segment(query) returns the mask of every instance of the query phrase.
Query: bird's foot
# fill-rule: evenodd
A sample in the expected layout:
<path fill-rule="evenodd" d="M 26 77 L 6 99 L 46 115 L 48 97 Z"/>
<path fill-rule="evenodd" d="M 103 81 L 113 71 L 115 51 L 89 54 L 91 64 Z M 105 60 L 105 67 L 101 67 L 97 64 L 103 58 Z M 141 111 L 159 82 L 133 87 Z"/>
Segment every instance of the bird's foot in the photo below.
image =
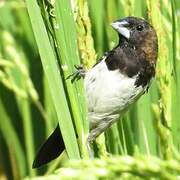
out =
<path fill-rule="evenodd" d="M 87 140 L 87 147 L 90 159 L 94 159 L 94 152 L 92 146 L 93 146 L 93 142 L 95 139 L 91 133 L 89 133 Z"/>
<path fill-rule="evenodd" d="M 89 143 L 91 142 L 87 142 L 87 148 L 90 159 L 94 159 L 94 152 L 91 144 Z"/>
<path fill-rule="evenodd" d="M 73 81 L 78 81 L 80 79 L 85 77 L 86 72 L 82 65 L 75 65 L 74 68 L 75 66 L 76 70 L 73 74 L 69 75 L 66 79 L 71 79 L 71 83 L 75 82 Z"/>

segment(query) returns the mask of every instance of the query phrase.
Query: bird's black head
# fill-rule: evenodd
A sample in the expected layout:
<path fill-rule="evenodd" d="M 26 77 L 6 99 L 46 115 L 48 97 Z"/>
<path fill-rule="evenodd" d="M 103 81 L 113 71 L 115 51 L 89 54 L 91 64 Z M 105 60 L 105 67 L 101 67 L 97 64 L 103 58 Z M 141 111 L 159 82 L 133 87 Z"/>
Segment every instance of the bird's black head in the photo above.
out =
<path fill-rule="evenodd" d="M 136 49 L 140 49 L 146 54 L 147 58 L 147 60 L 155 63 L 156 59 L 157 59 L 158 47 L 158 42 L 156 32 L 154 29 L 148 22 L 141 18 L 133 17 L 126 17 L 126 18 L 118 20 L 112 23 L 112 27 L 117 31 L 120 37 L 120 44 L 122 41 L 126 41 L 127 42 Z"/>

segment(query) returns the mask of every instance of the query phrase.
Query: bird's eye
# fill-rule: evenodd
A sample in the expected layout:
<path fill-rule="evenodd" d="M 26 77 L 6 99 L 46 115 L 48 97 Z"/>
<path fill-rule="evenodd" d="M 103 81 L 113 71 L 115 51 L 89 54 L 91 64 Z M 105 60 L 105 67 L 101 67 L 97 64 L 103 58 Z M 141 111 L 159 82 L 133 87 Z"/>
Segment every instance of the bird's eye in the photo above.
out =
<path fill-rule="evenodd" d="M 139 25 L 135 28 L 139 31 L 142 31 L 143 30 L 143 26 L 141 25 Z"/>

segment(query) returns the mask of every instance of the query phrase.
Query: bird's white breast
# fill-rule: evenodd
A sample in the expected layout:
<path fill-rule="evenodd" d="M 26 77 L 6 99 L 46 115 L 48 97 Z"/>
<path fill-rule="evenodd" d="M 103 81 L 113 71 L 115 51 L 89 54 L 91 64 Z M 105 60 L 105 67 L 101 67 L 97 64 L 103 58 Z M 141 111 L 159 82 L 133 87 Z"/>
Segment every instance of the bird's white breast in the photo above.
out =
<path fill-rule="evenodd" d="M 136 77 L 130 78 L 120 72 L 119 70 L 109 71 L 106 65 L 106 63 L 104 59 L 94 67 L 88 71 L 85 77 L 85 90 L 87 98 L 88 108 L 88 112 L 90 123 L 90 127 L 97 126 L 97 123 L 98 124 L 105 119 L 109 118 L 113 120 L 118 119 L 122 113 L 126 110 L 128 106 L 134 102 L 144 91 L 145 90 L 141 86 L 137 87 L 135 85 Z"/>

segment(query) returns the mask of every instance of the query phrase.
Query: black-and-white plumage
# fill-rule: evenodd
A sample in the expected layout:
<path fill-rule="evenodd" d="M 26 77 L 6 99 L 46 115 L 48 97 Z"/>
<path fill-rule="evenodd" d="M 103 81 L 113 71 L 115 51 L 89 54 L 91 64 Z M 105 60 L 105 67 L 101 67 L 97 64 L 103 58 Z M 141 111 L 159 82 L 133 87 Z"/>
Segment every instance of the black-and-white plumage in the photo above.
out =
<path fill-rule="evenodd" d="M 121 73 L 118 69 L 111 71 L 109 70 L 105 61 L 106 56 L 105 58 L 86 74 L 84 84 L 85 82 L 85 89 L 88 105 L 88 118 L 90 122 L 90 128 L 89 141 L 93 140 L 100 134 L 105 130 L 114 122 L 120 118 L 127 109 L 139 96 L 143 94 L 146 88 L 140 86 L 136 86 L 135 83 L 137 79 L 138 75 L 135 75 L 131 78 Z"/>
<path fill-rule="evenodd" d="M 124 113 L 128 110 L 129 106 L 135 102 L 149 87 L 151 81 L 155 74 L 155 68 L 158 50 L 158 45 L 156 33 L 153 27 L 146 21 L 140 18 L 132 17 L 128 17 L 112 23 L 112 27 L 118 32 L 119 38 L 119 44 L 114 49 L 109 52 L 95 65 L 91 69 L 85 73 L 84 82 L 88 106 L 88 117 L 90 125 L 90 129 L 88 139 L 88 143 L 94 140 L 97 136 L 103 132 L 116 121 L 121 118 Z M 65 143 L 60 144 L 62 141 L 59 125 L 54 132 L 42 147 L 37 155 L 33 164 L 34 169 L 50 161 L 59 155 Z M 55 150 L 54 152 L 52 146 L 56 146 Z"/>
<path fill-rule="evenodd" d="M 142 19 L 133 17 L 129 17 L 122 20 L 117 21 L 112 24 L 113 28 L 119 33 L 120 38 L 118 46 L 112 50 L 98 63 L 91 69 L 86 73 L 84 81 L 85 85 L 85 89 L 88 105 L 88 115 L 90 123 L 90 133 L 88 139 L 90 141 L 94 140 L 97 136 L 107 129 L 111 124 L 119 119 L 127 111 L 128 107 L 132 104 L 149 88 L 150 82 L 153 77 L 155 73 L 155 64 L 157 56 L 157 37 L 155 32 L 153 28 L 147 22 Z"/>

